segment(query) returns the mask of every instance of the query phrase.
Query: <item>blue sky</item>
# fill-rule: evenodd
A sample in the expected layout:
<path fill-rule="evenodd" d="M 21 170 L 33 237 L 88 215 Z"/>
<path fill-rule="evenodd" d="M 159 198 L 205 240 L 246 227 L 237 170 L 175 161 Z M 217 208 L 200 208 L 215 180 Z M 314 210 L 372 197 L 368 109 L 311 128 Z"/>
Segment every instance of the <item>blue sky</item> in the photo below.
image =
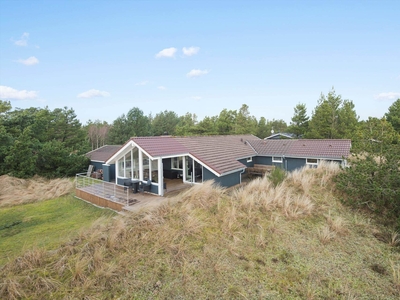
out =
<path fill-rule="evenodd" d="M 296 103 L 305 103 L 310 116 L 322 92 L 326 95 L 333 87 L 342 98 L 352 100 L 361 119 L 365 119 L 369 116 L 382 117 L 389 107 L 400 95 L 400 1 L 221 1 L 170 1 L 86 0 L 78 1 L 0 0 L 0 100 L 10 100 L 13 108 L 42 107 L 57 108 L 72 107 L 84 125 L 90 118 L 111 122 L 134 107 L 138 107 L 147 115 L 170 109 L 180 115 L 190 112 L 198 115 L 198 119 L 219 114 L 223 108 L 238 110 L 242 104 L 247 104 L 251 114 L 258 119 L 263 116 L 268 120 L 282 119 L 289 123 Z"/>

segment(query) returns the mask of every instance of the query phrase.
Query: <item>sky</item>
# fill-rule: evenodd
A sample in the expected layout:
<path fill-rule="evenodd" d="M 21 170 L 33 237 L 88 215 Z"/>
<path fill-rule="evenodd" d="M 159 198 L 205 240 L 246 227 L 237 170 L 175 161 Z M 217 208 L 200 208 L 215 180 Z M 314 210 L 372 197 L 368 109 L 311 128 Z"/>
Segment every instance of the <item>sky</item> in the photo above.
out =
<path fill-rule="evenodd" d="M 305 103 L 310 117 L 322 93 L 326 95 L 332 88 L 344 99 L 352 100 L 361 121 L 370 117 L 383 117 L 389 107 L 400 95 L 400 0 L 299 1 L 205 0 L 200 1 L 56 0 L 48 1 L 0 0 L 0 99 L 10 101 L 13 108 L 44 107 L 51 109 L 66 107 L 72 108 L 83 125 L 89 120 L 113 121 L 137 106 L 147 115 L 167 110 L 176 112 L 179 116 L 194 112 L 200 121 L 206 116 L 217 116 L 223 109 L 239 110 L 242 104 L 247 104 L 251 115 L 257 118 L 264 117 L 268 120 L 282 119 L 289 123 L 297 103 Z"/>

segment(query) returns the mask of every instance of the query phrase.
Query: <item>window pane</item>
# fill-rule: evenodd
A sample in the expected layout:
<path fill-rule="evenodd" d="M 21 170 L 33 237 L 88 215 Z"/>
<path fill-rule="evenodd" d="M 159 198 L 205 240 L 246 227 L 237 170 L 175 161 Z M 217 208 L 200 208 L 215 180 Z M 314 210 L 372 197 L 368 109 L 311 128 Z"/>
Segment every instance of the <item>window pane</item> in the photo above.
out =
<path fill-rule="evenodd" d="M 118 176 L 120 177 L 124 177 L 124 161 L 122 157 L 117 163 L 118 163 Z"/>
<path fill-rule="evenodd" d="M 149 159 L 146 154 L 143 153 L 143 180 L 148 180 L 149 178 Z"/>
<path fill-rule="evenodd" d="M 307 163 L 310 164 L 317 164 L 318 162 L 318 160 L 316 159 L 307 159 Z"/>
<path fill-rule="evenodd" d="M 137 147 L 132 150 L 133 161 L 132 162 L 132 178 L 135 179 L 139 179 L 139 155 Z"/>
<path fill-rule="evenodd" d="M 157 183 L 158 183 L 158 160 L 151 160 L 151 181 Z"/>

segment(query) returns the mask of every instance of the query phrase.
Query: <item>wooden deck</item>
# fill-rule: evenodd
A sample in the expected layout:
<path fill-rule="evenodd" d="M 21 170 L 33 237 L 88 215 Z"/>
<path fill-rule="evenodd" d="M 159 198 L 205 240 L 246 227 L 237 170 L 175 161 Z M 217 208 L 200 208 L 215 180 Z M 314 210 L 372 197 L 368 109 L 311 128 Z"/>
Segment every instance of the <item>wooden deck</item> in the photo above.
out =
<path fill-rule="evenodd" d="M 164 197 L 145 192 L 133 193 L 132 189 L 127 189 L 121 186 L 115 185 L 115 184 L 98 181 L 94 184 L 82 186 L 76 188 L 76 197 L 92 203 L 98 206 L 109 208 L 118 211 L 137 211 L 144 209 L 155 207 L 163 203 L 167 202 L 169 198 L 174 196 L 183 190 L 191 187 L 191 185 L 183 183 L 181 179 L 164 179 L 167 188 L 164 192 Z"/>

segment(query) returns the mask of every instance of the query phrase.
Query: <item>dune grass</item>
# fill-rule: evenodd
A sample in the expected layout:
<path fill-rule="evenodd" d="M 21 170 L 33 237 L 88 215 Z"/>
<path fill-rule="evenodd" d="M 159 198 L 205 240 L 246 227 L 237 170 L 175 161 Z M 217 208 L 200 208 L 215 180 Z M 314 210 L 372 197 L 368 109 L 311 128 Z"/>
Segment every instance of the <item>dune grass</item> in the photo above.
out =
<path fill-rule="evenodd" d="M 30 179 L 22 179 L 13 177 L 6 175 L 2 175 L 0 178 L 0 207 L 7 207 L 20 204 L 36 202 L 56 198 L 73 193 L 74 183 L 70 178 L 59 178 L 51 180 L 36 176 Z"/>
<path fill-rule="evenodd" d="M 61 243 L 66 241 L 83 229 L 88 227 L 97 219 L 101 217 L 108 217 L 116 214 L 109 210 L 101 209 L 77 199 L 70 195 L 54 199 L 29 204 L 0 208 L 0 266 L 10 260 L 24 252 L 24 250 L 35 248 L 44 248 L 49 249 L 58 247 Z"/>
<path fill-rule="evenodd" d="M 336 199 L 332 178 L 340 170 L 333 165 L 325 165 L 315 169 L 305 169 L 288 174 L 285 180 L 276 186 L 266 177 L 255 180 L 240 188 L 226 190 L 207 182 L 202 185 L 197 185 L 174 198 L 170 202 L 151 211 L 144 211 L 116 217 L 110 222 L 96 222 L 91 228 L 68 240 L 53 251 L 29 250 L 0 269 L 0 297 L 12 299 L 26 298 L 111 299 L 117 298 L 124 299 L 397 299 L 400 295 L 400 254 L 392 239 L 387 241 L 376 238 L 385 234 L 388 229 L 376 225 L 370 217 L 359 212 L 349 210 Z"/>

